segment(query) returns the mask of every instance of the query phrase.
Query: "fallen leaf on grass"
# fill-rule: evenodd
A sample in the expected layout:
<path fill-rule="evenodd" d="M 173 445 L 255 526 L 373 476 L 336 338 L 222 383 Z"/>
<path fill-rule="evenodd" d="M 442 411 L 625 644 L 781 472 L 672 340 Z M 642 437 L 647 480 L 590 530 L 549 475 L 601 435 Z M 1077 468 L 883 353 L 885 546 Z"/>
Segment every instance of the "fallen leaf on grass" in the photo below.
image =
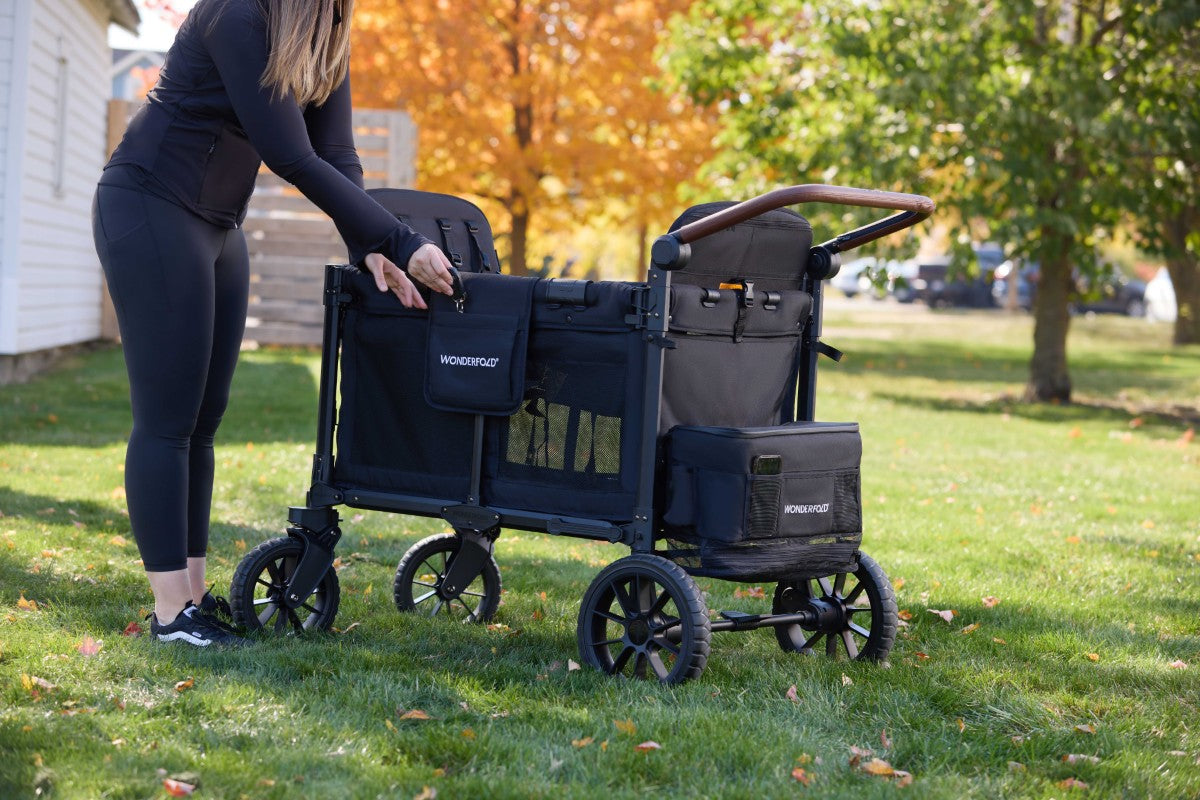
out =
<path fill-rule="evenodd" d="M 849 760 L 849 765 L 853 768 L 858 766 L 863 759 L 873 756 L 873 752 L 870 750 L 851 745 L 850 748 L 851 756 Z"/>
<path fill-rule="evenodd" d="M 1026 771 L 1026 767 L 1022 762 L 1008 761 L 1007 765 L 1010 772 L 1022 772 Z"/>
<path fill-rule="evenodd" d="M 169 778 L 163 779 L 163 786 L 168 795 L 175 797 L 183 797 L 190 796 L 195 790 L 195 785 L 176 780 Z"/>
<path fill-rule="evenodd" d="M 84 637 L 83 641 L 76 647 L 79 653 L 85 657 L 91 657 L 97 655 L 103 647 L 103 641 L 98 641 L 89 635 Z"/>
<path fill-rule="evenodd" d="M 986 608 L 993 608 L 1001 602 L 997 597 L 993 596 L 986 596 L 982 598 L 982 605 Z"/>
<path fill-rule="evenodd" d="M 1195 430 L 1192 428 L 1188 428 L 1180 437 L 1177 441 L 1176 444 L 1181 447 L 1186 446 L 1194 440 L 1195 436 Z"/>
<path fill-rule="evenodd" d="M 916 651 L 915 655 L 919 661 L 929 660 L 930 656 L 929 655 L 920 651 Z"/>
<path fill-rule="evenodd" d="M 591 736 L 572 740 L 572 746 L 577 749 L 581 749 L 589 745 L 594 742 L 594 737 L 589 737 Z"/>
<path fill-rule="evenodd" d="M 849 686 L 854 683 L 850 677 L 843 673 L 841 677 L 841 681 L 843 686 Z"/>
<path fill-rule="evenodd" d="M 568 658 L 567 667 L 568 672 L 576 671 L 581 669 L 581 665 L 578 663 Z"/>
<path fill-rule="evenodd" d="M 1001 638 L 993 637 L 992 640 L 995 644 L 1006 645 L 1007 641 Z"/>
<path fill-rule="evenodd" d="M 614 720 L 613 723 L 616 728 L 621 732 L 631 736 L 636 733 L 637 727 L 635 723 L 631 720 L 628 719 L 624 720 Z"/>
<path fill-rule="evenodd" d="M 123 636 L 132 637 L 136 637 L 140 635 L 144 632 L 139 623 L 135 621 L 128 624 L 122 633 Z"/>
<path fill-rule="evenodd" d="M 797 767 L 792 770 L 791 777 L 795 780 L 806 786 L 810 785 L 812 781 L 812 777 L 803 768 Z"/>
<path fill-rule="evenodd" d="M 1069 544 L 1078 544 L 1082 542 L 1082 538 L 1077 535 L 1070 535 L 1065 538 L 1065 541 Z"/>
<path fill-rule="evenodd" d="M 174 686 L 174 690 L 179 693 L 181 693 L 194 687 L 194 679 L 189 678 L 178 682 Z"/>
<path fill-rule="evenodd" d="M 883 777 L 891 777 L 895 772 L 894 768 L 887 762 L 878 758 L 873 758 L 869 761 L 865 762 L 861 765 L 861 769 L 865 772 L 872 775 Z"/>
<path fill-rule="evenodd" d="M 1096 729 L 1094 725 L 1090 724 L 1082 724 L 1074 726 L 1074 730 L 1078 732 L 1087 734 L 1091 735 L 1096 733 Z"/>
<path fill-rule="evenodd" d="M 1057 783 L 1060 788 L 1070 790 L 1072 789 L 1087 790 L 1090 786 L 1086 783 L 1073 778 L 1068 778 Z"/>
<path fill-rule="evenodd" d="M 980 623 L 973 623 L 961 629 L 961 634 L 966 635 L 972 633 L 980 627 Z"/>
<path fill-rule="evenodd" d="M 462 730 L 461 737 L 468 740 L 473 740 L 477 738 L 475 731 L 469 727 Z"/>
<path fill-rule="evenodd" d="M 416 709 L 407 710 L 397 709 L 397 714 L 401 720 L 422 720 L 420 721 L 430 720 L 431 718 L 424 710 Z"/>
<path fill-rule="evenodd" d="M 765 590 L 761 585 L 744 590 L 739 588 L 734 590 L 734 598 L 750 598 L 765 599 Z"/>
<path fill-rule="evenodd" d="M 880 736 L 881 744 L 884 749 L 890 749 L 892 745 L 892 740 L 888 736 L 886 730 L 887 729 L 883 729 Z"/>
<path fill-rule="evenodd" d="M 903 621 L 908 621 L 912 620 L 913 614 L 909 611 L 904 609 L 900 609 L 897 613 L 898 618 Z"/>
<path fill-rule="evenodd" d="M 799 703 L 798 691 L 796 685 L 793 683 L 785 693 L 785 698 L 794 703 Z"/>
<path fill-rule="evenodd" d="M 957 718 L 956 722 L 960 732 L 960 734 L 964 732 L 966 726 L 964 720 L 961 718 Z"/>
<path fill-rule="evenodd" d="M 957 611 L 950 609 L 940 610 L 929 608 L 928 611 L 938 616 L 948 623 L 953 622 L 953 617 L 957 615 Z"/>
<path fill-rule="evenodd" d="M 646 752 L 661 749 L 661 745 L 655 741 L 649 740 L 636 745 L 634 749 L 639 752 Z"/>
<path fill-rule="evenodd" d="M 1061 760 L 1069 764 L 1085 763 L 1096 764 L 1100 763 L 1100 758 L 1092 755 L 1080 754 L 1067 754 L 1062 756 Z"/>
<path fill-rule="evenodd" d="M 1176 669 L 1188 669 L 1188 664 L 1181 660 L 1176 660 L 1168 664 L 1169 668 Z"/>
<path fill-rule="evenodd" d="M 32 600 L 27 600 L 21 592 L 17 605 L 18 610 L 31 611 L 38 611 L 38 605 L 36 601 Z"/>
<path fill-rule="evenodd" d="M 413 800 L 435 800 L 437 796 L 437 792 L 436 788 L 429 786 L 424 786 L 421 792 L 414 796 Z"/>
<path fill-rule="evenodd" d="M 1101 659 L 1098 653 L 1089 653 L 1085 656 L 1091 661 L 1093 662 L 1097 662 Z"/>

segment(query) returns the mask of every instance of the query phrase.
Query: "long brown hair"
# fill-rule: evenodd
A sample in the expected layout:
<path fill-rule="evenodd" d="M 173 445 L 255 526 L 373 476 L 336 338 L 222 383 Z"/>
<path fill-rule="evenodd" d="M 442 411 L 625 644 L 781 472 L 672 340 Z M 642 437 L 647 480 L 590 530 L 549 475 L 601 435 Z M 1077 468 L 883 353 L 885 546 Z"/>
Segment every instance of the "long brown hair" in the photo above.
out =
<path fill-rule="evenodd" d="M 277 98 L 292 96 L 300 106 L 324 103 L 345 77 L 348 70 L 350 42 L 350 18 L 353 11 L 354 0 L 259 0 L 267 15 L 269 55 L 266 67 L 261 78 L 263 88 L 272 88 Z"/>

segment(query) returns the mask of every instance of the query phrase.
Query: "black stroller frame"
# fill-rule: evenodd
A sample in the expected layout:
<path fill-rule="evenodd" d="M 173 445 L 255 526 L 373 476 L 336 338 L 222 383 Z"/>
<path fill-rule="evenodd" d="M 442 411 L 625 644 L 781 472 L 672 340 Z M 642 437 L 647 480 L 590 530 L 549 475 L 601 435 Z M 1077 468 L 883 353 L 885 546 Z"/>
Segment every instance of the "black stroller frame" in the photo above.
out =
<path fill-rule="evenodd" d="M 703 465 L 666 463 L 676 446 L 661 430 L 665 351 L 672 348 L 672 274 L 687 270 L 693 243 L 774 210 L 801 203 L 820 202 L 894 210 L 899 213 L 810 247 L 798 288 L 812 300 L 800 323 L 798 353 L 789 370 L 778 424 L 770 428 L 678 427 L 678 452 L 686 450 L 686 437 L 698 438 L 700 452 L 711 452 L 710 442 L 731 441 L 741 448 L 765 441 L 767 450 L 785 448 L 785 455 L 739 450 L 736 461 L 747 460 L 751 537 L 762 519 L 761 490 L 778 506 L 781 462 L 788 462 L 789 442 L 817 442 L 829 452 L 845 452 L 849 505 L 858 505 L 858 426 L 814 423 L 818 358 L 823 354 L 839 361 L 841 354 L 821 341 L 823 281 L 837 274 L 842 253 L 926 219 L 935 210 L 932 200 L 917 195 L 820 185 L 781 188 L 684 224 L 654 242 L 646 282 L 633 285 L 625 322 L 641 342 L 640 419 L 635 420 L 637 476 L 631 512 L 619 515 L 565 514 L 484 502 L 489 417 L 475 412 L 471 426 L 469 476 L 465 496 L 448 497 L 351 484 L 338 480 L 334 433 L 338 425 L 338 367 L 348 309 L 354 302 L 354 270 L 338 264 L 326 268 L 316 451 L 305 506 L 290 508 L 288 535 L 258 545 L 238 564 L 230 594 L 236 620 L 250 629 L 287 633 L 331 627 L 337 611 L 339 591 L 333 555 L 341 535 L 337 506 L 442 518 L 455 532 L 429 537 L 411 548 L 397 568 L 394 595 L 397 607 L 481 622 L 491 620 L 500 599 L 500 575 L 492 553 L 502 527 L 624 544 L 632 554 L 607 566 L 588 589 L 581 606 L 578 634 L 582 660 L 601 671 L 675 683 L 699 676 L 708 657 L 710 632 L 773 628 L 783 650 L 808 653 L 823 639 L 826 655 L 881 660 L 887 657 L 897 630 L 893 589 L 879 565 L 856 548 L 861 535 L 861 515 L 847 525 L 858 537 L 806 537 L 826 560 L 776 568 L 770 554 L 782 538 L 749 539 L 717 550 L 757 545 L 754 568 L 731 567 L 702 555 L 710 543 L 695 535 L 704 525 L 673 509 L 701 499 L 683 496 L 674 476 L 700 474 Z M 713 619 L 691 575 L 778 580 L 770 614 L 723 612 Z M 737 296 L 739 325 L 747 307 L 780 305 L 780 293 L 758 290 L 748 281 L 699 291 L 702 303 L 711 306 L 722 292 Z M 543 281 L 539 301 L 553 308 L 583 308 L 588 281 Z M 787 509 L 823 515 L 829 504 L 787 505 Z M 444 248 L 460 268 L 464 259 L 445 237 Z M 469 225 L 474 246 L 483 254 L 478 228 Z"/>

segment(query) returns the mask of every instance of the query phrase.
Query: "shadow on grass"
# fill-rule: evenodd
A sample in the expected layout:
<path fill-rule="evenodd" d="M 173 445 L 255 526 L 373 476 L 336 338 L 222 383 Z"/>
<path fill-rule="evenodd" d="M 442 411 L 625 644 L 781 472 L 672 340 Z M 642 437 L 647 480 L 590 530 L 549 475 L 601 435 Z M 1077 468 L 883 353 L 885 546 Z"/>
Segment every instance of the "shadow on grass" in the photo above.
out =
<path fill-rule="evenodd" d="M 0 387 L 0 443 L 45 447 L 103 447 L 127 441 L 132 422 L 123 355 L 117 347 L 90 353 L 27 384 Z M 296 356 L 289 352 L 243 353 L 235 373 L 227 411 L 217 437 L 218 444 L 312 440 L 316 432 L 317 386 L 310 369 L 301 361 L 310 355 Z"/>
<path fill-rule="evenodd" d="M 880 392 L 875 397 L 896 404 L 929 411 L 992 415 L 1007 414 L 1036 422 L 1061 423 L 1077 421 L 1083 418 L 1106 421 L 1118 428 L 1129 429 L 1131 420 L 1139 417 L 1145 424 L 1171 429 L 1162 433 L 1178 435 L 1178 428 L 1200 425 L 1200 406 L 1136 404 L 1098 398 L 1077 399 L 1068 404 L 1029 403 L 1009 395 L 982 398 L 962 397 L 936 397 Z"/>

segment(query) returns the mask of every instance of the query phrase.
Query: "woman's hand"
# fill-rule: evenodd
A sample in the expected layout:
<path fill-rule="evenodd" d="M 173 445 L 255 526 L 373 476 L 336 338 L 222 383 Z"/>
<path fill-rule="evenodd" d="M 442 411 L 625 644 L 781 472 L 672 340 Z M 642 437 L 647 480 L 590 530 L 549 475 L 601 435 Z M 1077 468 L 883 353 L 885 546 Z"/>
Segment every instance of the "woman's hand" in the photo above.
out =
<path fill-rule="evenodd" d="M 413 254 L 408 263 L 407 270 L 408 274 L 431 289 L 448 296 L 453 296 L 453 286 L 450 271 L 451 264 L 444 254 L 436 245 L 426 244 L 421 247 Z"/>
<path fill-rule="evenodd" d="M 364 263 L 374 279 L 377 287 L 382 293 L 391 290 L 405 307 L 409 308 L 426 309 L 427 305 L 414 285 L 401 269 L 380 253 L 370 253 L 364 259 Z"/>

